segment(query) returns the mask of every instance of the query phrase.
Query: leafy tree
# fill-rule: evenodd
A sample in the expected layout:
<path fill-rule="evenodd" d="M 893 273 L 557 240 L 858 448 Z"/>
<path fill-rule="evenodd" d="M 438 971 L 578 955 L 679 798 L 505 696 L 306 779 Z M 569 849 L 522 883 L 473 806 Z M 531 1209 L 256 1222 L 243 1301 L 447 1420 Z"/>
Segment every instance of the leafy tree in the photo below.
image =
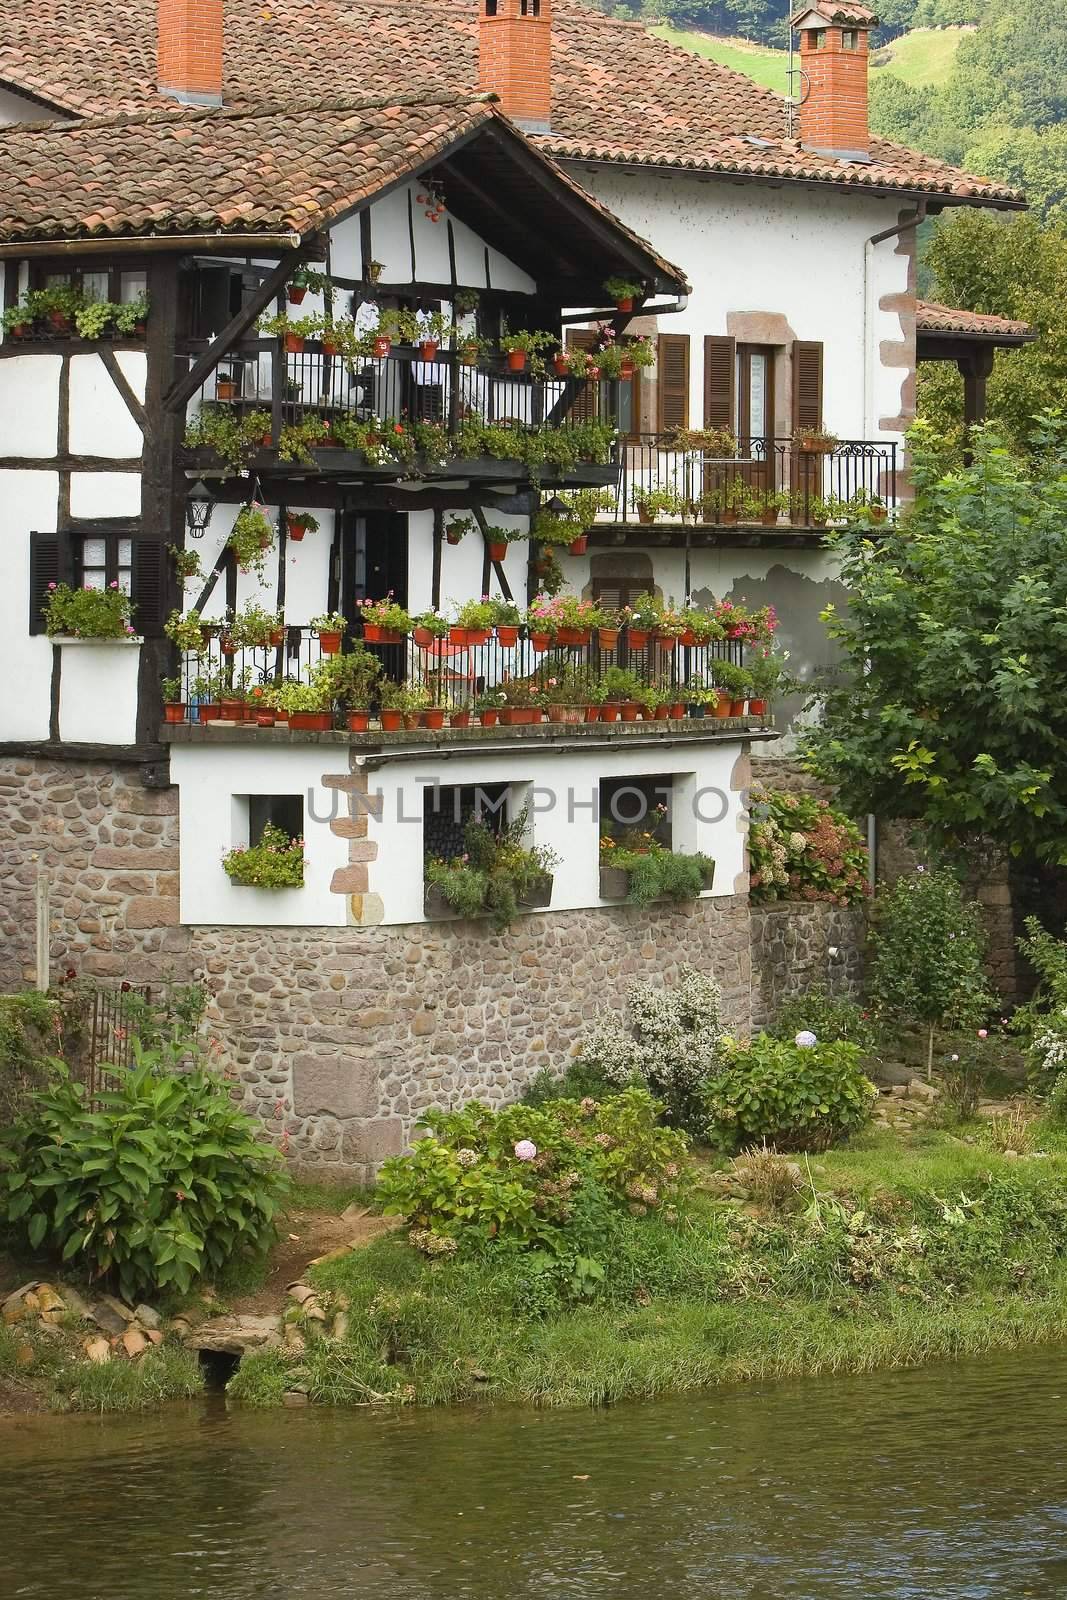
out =
<path fill-rule="evenodd" d="M 834 536 L 843 581 L 851 593 L 848 614 L 824 613 L 843 658 L 839 676 L 822 693 L 824 716 L 805 738 L 810 769 L 837 788 L 846 811 L 920 820 L 940 839 L 954 846 L 987 840 L 1012 854 L 1067 864 L 1067 423 L 1046 416 L 1030 458 L 1010 452 L 992 429 L 978 430 L 972 466 L 952 471 L 947 442 L 920 424 L 913 432 L 915 502 L 906 518 L 874 542 L 869 529 L 849 528 Z"/>
<path fill-rule="evenodd" d="M 922 1022 L 928 1030 L 927 1075 L 931 1077 L 935 1028 L 975 1028 L 992 1004 L 983 976 L 984 937 L 977 903 L 965 901 L 958 880 L 946 869 L 931 871 L 921 866 L 879 894 L 874 905 L 870 935 L 871 959 L 868 994 L 880 1012 L 902 1023 Z"/>
<path fill-rule="evenodd" d="M 1062 309 L 1067 300 L 1067 225 L 1044 228 L 1033 215 L 1006 219 L 968 210 L 938 222 L 926 259 L 934 277 L 933 298 L 950 305 L 1024 320 L 1034 328 L 1038 340 L 1020 349 L 997 352 L 987 388 L 987 415 L 1006 439 L 1019 447 L 1026 443 L 1035 415 L 1062 404 L 1067 388 L 1067 326 Z M 918 399 L 919 415 L 944 432 L 962 421 L 962 385 L 954 364 L 930 363 L 920 366 Z"/>

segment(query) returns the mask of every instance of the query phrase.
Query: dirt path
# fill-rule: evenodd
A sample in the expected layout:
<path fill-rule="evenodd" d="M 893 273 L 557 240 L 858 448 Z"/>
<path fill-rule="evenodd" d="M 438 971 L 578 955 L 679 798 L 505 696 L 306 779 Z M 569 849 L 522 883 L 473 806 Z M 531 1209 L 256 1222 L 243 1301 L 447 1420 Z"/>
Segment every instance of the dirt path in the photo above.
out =
<path fill-rule="evenodd" d="M 224 1298 L 236 1315 L 270 1315 L 284 1305 L 286 1286 L 301 1279 L 309 1265 L 331 1252 L 361 1247 L 398 1224 L 395 1220 L 377 1215 L 357 1203 L 340 1214 L 296 1207 L 279 1220 L 279 1239 L 271 1253 L 266 1280 L 258 1289 L 248 1294 Z"/>

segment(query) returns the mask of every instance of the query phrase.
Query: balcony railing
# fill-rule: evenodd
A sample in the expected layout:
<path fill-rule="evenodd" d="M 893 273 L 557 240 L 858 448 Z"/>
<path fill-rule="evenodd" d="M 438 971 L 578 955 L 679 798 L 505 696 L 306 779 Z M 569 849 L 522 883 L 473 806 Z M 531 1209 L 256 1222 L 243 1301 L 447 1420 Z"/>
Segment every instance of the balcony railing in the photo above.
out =
<path fill-rule="evenodd" d="M 275 339 L 244 340 L 235 354 L 225 358 L 194 395 L 187 411 L 191 423 L 204 408 L 222 407 L 236 419 L 261 418 L 255 445 L 289 454 L 289 434 L 307 424 L 325 424 L 329 436 L 320 442 L 362 448 L 356 431 L 381 424 L 439 428 L 450 438 L 460 434 L 466 425 L 529 432 L 595 423 L 599 408 L 584 404 L 576 417 L 573 404 L 587 384 L 571 377 L 510 371 L 503 356 L 489 356 L 469 365 L 458 352 L 441 349 L 433 360 L 422 360 L 418 347 L 397 345 L 384 357 L 332 355 L 323 351 L 321 340 L 308 340 L 300 351 L 287 353 Z M 178 359 L 178 376 L 188 371 L 201 347 L 189 347 Z"/>
<path fill-rule="evenodd" d="M 397 644 L 361 644 L 382 663 L 382 681 L 427 691 L 433 705 L 451 712 L 471 710 L 482 697 L 495 690 L 505 692 L 508 683 L 521 683 L 551 702 L 553 688 L 565 680 L 576 686 L 566 697 L 574 703 L 596 703 L 600 681 L 611 666 L 630 670 L 640 686 L 682 690 L 697 679 L 710 686 L 716 661 L 742 662 L 742 641 L 722 641 L 696 646 L 677 641 L 671 644 L 638 633 L 636 645 L 625 627 L 612 638 L 594 629 L 585 645 L 537 642 L 524 627 L 468 644 L 457 644 L 446 638 L 421 647 L 409 639 Z M 182 697 L 195 721 L 198 696 L 194 688 L 195 679 L 217 673 L 230 688 L 246 684 L 241 697 L 254 704 L 253 689 L 290 681 L 306 683 L 323 654 L 318 636 L 307 627 L 287 627 L 281 645 L 224 651 L 221 637 L 211 637 L 204 652 L 185 654 L 182 661 Z M 583 701 L 578 687 L 587 688 Z"/>
<path fill-rule="evenodd" d="M 716 456 L 699 448 L 686 449 L 657 434 L 620 444 L 621 471 L 615 520 L 630 523 L 660 520 L 726 526 L 738 523 L 814 527 L 841 520 L 858 506 L 881 503 L 888 511 L 897 504 L 897 445 L 887 441 L 837 440 L 828 450 L 805 450 L 790 437 L 756 438 L 739 443 L 737 456 Z M 654 496 L 665 496 L 668 504 L 656 512 Z"/>

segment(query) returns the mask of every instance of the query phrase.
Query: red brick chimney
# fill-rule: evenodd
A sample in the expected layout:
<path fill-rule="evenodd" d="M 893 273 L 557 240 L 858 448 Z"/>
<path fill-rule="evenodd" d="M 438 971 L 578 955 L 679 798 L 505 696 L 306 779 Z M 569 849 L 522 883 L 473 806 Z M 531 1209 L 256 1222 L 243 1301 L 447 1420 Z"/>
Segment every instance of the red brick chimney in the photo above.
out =
<path fill-rule="evenodd" d="M 161 93 L 186 103 L 197 105 L 221 105 L 223 82 L 223 0 L 158 0 L 157 19 L 157 57 L 158 87 Z"/>
<path fill-rule="evenodd" d="M 815 4 L 793 15 L 792 26 L 800 34 L 800 62 L 802 73 L 799 112 L 800 142 L 805 149 L 846 159 L 869 159 L 868 92 L 868 42 L 870 28 L 879 22 L 875 13 L 862 4 L 835 4 L 833 0 L 815 0 Z"/>
<path fill-rule="evenodd" d="M 527 131 L 549 131 L 551 110 L 551 0 L 478 0 L 480 8 L 479 29 L 479 85 L 482 91 L 498 94 L 502 111 Z"/>

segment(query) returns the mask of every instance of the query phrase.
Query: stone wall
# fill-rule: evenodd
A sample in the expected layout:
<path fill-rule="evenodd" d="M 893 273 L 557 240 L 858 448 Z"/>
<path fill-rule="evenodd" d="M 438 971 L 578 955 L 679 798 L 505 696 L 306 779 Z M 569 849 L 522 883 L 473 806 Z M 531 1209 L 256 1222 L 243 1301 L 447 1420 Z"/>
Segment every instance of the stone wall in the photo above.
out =
<path fill-rule="evenodd" d="M 751 1025 L 754 1030 L 770 1025 L 782 1001 L 815 986 L 823 986 L 837 998 L 859 999 L 861 993 L 866 916 L 863 906 L 841 908 L 824 903 L 785 901 L 751 908 Z"/>
<path fill-rule="evenodd" d="M 424 1109 L 478 1098 L 497 1105 L 515 1098 L 541 1068 L 564 1064 L 580 1032 L 602 1007 L 618 1012 L 628 983 L 638 977 L 670 982 L 684 962 L 711 969 L 723 986 L 725 1011 L 736 1027 L 747 1027 L 750 989 L 749 908 L 743 896 L 705 899 L 684 907 L 612 908 L 524 916 L 503 936 L 483 922 L 436 923 L 368 929 L 197 928 L 194 933 L 205 979 L 213 992 L 208 1022 L 244 1086 L 246 1100 L 265 1117 L 299 1166 L 368 1176 L 377 1161 L 401 1150 Z"/>
<path fill-rule="evenodd" d="M 0 901 L 0 989 L 13 990 L 35 979 L 35 879 L 43 866 L 50 884 L 51 950 L 54 977 L 70 966 L 85 976 L 143 983 L 186 976 L 191 935 L 178 926 L 178 791 L 144 787 L 140 766 L 81 761 L 0 758 L 0 866 L 4 876 Z"/>

